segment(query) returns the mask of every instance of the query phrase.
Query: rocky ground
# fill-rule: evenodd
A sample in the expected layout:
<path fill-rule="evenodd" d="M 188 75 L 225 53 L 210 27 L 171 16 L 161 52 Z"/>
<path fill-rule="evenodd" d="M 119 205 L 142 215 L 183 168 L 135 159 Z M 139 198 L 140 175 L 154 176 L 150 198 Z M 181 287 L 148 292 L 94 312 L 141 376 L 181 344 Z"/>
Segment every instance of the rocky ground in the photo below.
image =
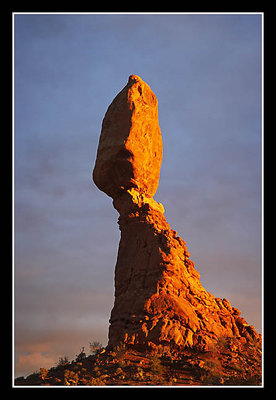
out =
<path fill-rule="evenodd" d="M 204 352 L 190 349 L 180 352 L 175 352 L 165 346 L 160 350 L 153 352 L 140 352 L 134 349 L 128 348 L 123 344 L 112 350 L 102 348 L 97 350 L 95 354 L 87 356 L 83 350 L 73 361 L 61 360 L 57 366 L 49 369 L 41 368 L 39 372 L 34 373 L 26 377 L 19 377 L 15 379 L 15 386 L 149 386 L 245 386 L 261 386 L 261 364 L 262 358 L 260 345 L 254 342 L 242 344 L 234 338 L 220 338 L 209 351 Z"/>

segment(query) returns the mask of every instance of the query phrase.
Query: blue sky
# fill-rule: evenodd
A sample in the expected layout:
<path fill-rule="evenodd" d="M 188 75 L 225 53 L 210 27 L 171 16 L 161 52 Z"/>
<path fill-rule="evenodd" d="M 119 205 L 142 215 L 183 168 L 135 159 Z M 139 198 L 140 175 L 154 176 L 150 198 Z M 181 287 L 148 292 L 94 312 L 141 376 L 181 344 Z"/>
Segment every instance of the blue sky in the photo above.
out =
<path fill-rule="evenodd" d="M 118 213 L 113 208 L 111 199 L 97 189 L 91 179 L 103 117 L 109 104 L 127 82 L 129 75 L 136 74 L 151 86 L 159 101 L 159 119 L 164 145 L 164 153 L 159 186 L 155 199 L 164 205 L 167 221 L 186 242 L 204 287 L 216 296 L 227 298 L 257 330 L 261 330 L 261 170 L 262 122 L 261 104 L 262 80 L 262 57 L 261 14 L 68 14 L 15 14 L 14 19 L 14 161 L 15 308 L 16 375 L 30 373 L 42 367 L 51 367 L 62 354 L 73 359 L 83 345 L 88 352 L 89 341 L 98 340 L 107 344 L 108 321 L 113 304 L 115 263 L 120 235 L 117 223 Z"/>

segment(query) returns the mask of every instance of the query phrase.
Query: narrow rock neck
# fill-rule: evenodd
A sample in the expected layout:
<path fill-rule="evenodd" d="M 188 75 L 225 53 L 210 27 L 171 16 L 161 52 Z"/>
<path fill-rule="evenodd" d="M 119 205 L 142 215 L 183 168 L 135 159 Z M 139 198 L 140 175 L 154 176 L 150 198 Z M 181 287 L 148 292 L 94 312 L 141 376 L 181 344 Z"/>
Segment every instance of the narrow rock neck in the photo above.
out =
<path fill-rule="evenodd" d="M 140 211 L 145 212 L 148 210 L 152 209 L 159 212 L 163 214 L 164 212 L 164 208 L 162 204 L 157 202 L 151 197 L 147 197 L 144 193 L 140 193 L 137 189 L 132 188 L 125 191 L 122 191 L 122 193 L 113 199 L 113 205 L 115 209 L 119 212 L 120 216 L 128 215 L 134 212 Z"/>

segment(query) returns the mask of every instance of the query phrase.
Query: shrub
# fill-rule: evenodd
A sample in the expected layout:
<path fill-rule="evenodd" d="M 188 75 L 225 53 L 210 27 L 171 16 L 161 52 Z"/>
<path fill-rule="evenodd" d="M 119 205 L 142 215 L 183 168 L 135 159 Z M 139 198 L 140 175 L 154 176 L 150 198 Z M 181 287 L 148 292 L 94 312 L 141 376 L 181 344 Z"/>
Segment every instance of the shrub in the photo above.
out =
<path fill-rule="evenodd" d="M 126 349 L 126 345 L 124 343 L 120 343 L 120 344 L 116 346 L 114 350 L 115 350 L 116 356 L 119 360 L 120 359 L 125 355 Z"/>
<path fill-rule="evenodd" d="M 142 368 L 141 367 L 137 367 L 137 373 L 134 375 L 135 379 L 139 380 L 140 381 L 144 379 L 144 372 Z"/>
<path fill-rule="evenodd" d="M 84 385 L 89 386 L 105 386 L 105 384 L 101 378 L 94 378 L 92 377 L 84 383 L 86 384 Z"/>
<path fill-rule="evenodd" d="M 123 372 L 122 368 L 118 367 L 116 370 L 116 372 L 115 372 L 119 379 L 123 379 L 125 378 L 124 371 Z"/>
<path fill-rule="evenodd" d="M 79 354 L 77 355 L 76 356 L 76 362 L 82 362 L 86 357 L 86 353 L 84 351 L 84 347 L 82 347 Z"/>
<path fill-rule="evenodd" d="M 238 372 L 242 372 L 243 370 L 243 368 L 237 364 L 233 362 L 229 364 L 229 367 L 235 371 Z"/>
<path fill-rule="evenodd" d="M 260 376 L 256 375 L 250 375 L 249 377 L 243 378 L 235 376 L 231 376 L 226 379 L 225 381 L 225 385 L 234 386 L 257 386 L 261 385 L 261 380 Z"/>
<path fill-rule="evenodd" d="M 113 352 L 112 353 L 113 357 L 117 359 L 120 367 L 124 367 L 125 366 L 125 362 L 124 358 L 126 351 L 126 345 L 123 343 L 121 343 L 115 347 Z"/>
<path fill-rule="evenodd" d="M 48 374 L 48 370 L 44 368 L 40 368 L 39 373 L 39 377 L 42 378 L 40 379 L 44 381 Z"/>
<path fill-rule="evenodd" d="M 91 353 L 94 355 L 95 355 L 99 354 L 101 350 L 103 347 L 101 343 L 97 341 L 93 341 L 92 343 L 91 341 L 89 345 Z"/>
<path fill-rule="evenodd" d="M 15 378 L 15 385 L 21 385 L 25 383 L 25 379 L 24 376 L 20 376 L 20 377 Z"/>
<path fill-rule="evenodd" d="M 217 360 L 206 360 L 200 371 L 200 375 L 201 381 L 203 385 L 216 385 L 220 384 L 222 379 L 220 369 L 221 366 L 219 361 Z"/>
<path fill-rule="evenodd" d="M 161 361 L 157 354 L 154 354 L 151 358 L 149 364 L 151 373 L 155 375 L 161 375 L 164 371 Z"/>
<path fill-rule="evenodd" d="M 57 364 L 58 367 L 67 365 L 68 363 L 69 365 L 69 361 L 67 356 L 62 357 L 64 356 L 60 357 L 59 356 L 59 360 Z"/>
<path fill-rule="evenodd" d="M 228 350 L 228 348 L 229 342 L 228 337 L 224 336 L 222 336 L 218 338 L 215 346 L 216 348 L 219 352 L 224 352 L 222 351 Z"/>
<path fill-rule="evenodd" d="M 93 369 L 93 370 L 96 375 L 96 376 L 100 376 L 101 374 L 100 368 L 97 366 L 96 365 Z"/>

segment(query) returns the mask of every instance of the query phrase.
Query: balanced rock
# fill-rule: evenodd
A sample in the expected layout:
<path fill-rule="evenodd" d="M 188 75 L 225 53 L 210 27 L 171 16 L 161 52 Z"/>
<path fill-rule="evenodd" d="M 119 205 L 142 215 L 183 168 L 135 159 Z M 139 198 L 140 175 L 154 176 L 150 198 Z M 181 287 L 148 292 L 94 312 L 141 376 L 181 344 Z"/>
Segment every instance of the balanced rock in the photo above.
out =
<path fill-rule="evenodd" d="M 135 75 L 131 75 L 127 84 L 110 105 L 103 120 L 102 129 L 98 149 L 95 167 L 93 173 L 93 179 L 99 189 L 114 198 L 127 189 L 134 188 L 149 197 L 153 196 L 158 188 L 159 180 L 160 168 L 162 160 L 162 140 L 161 133 L 158 121 L 158 103 L 155 95 L 147 84 L 142 79 Z"/>
<path fill-rule="evenodd" d="M 217 298 L 205 290 L 201 284 L 199 274 L 190 258 L 186 244 L 169 225 L 165 220 L 163 206 L 152 198 L 157 189 L 162 158 L 162 142 L 158 119 L 157 100 L 148 85 L 135 75 L 131 75 L 126 86 L 111 103 L 104 118 L 95 167 L 93 173 L 93 180 L 99 188 L 113 198 L 113 204 L 120 214 L 118 223 L 121 231 L 121 236 L 115 272 L 115 302 L 111 313 L 108 346 L 113 347 L 121 343 L 143 348 L 167 345 L 180 349 L 187 347 L 194 347 L 205 349 L 220 337 L 235 337 L 241 341 L 261 341 L 261 336 L 240 316 L 241 312 L 230 304 L 228 300 Z"/>

